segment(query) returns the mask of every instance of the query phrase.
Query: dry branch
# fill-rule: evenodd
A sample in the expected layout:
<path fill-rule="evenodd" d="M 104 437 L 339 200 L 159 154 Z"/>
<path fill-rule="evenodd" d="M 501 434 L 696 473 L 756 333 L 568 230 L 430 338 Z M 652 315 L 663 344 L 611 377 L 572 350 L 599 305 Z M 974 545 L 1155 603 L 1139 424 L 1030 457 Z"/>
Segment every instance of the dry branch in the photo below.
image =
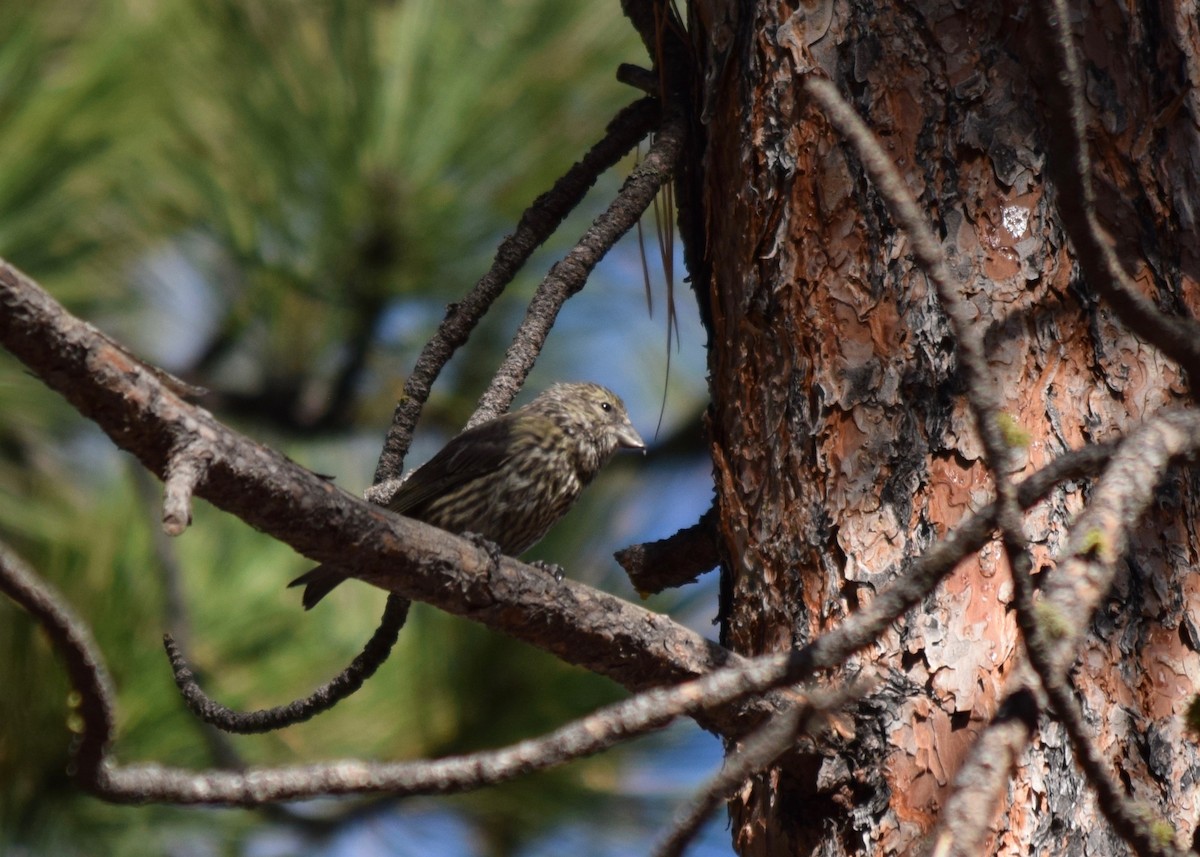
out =
<path fill-rule="evenodd" d="M 439 529 L 395 515 L 350 495 L 284 457 L 221 424 L 205 411 L 186 402 L 160 382 L 153 371 L 113 346 L 91 326 L 70 315 L 43 290 L 6 263 L 0 262 L 0 343 L 159 477 L 166 472 L 171 451 L 197 443 L 212 463 L 195 493 L 318 562 L 352 566 L 360 578 L 403 596 L 424 601 L 540 647 L 635 690 L 680 681 L 735 661 L 736 656 L 666 618 L 570 580 L 556 584 L 539 571 L 507 557 L 494 567 L 484 551 Z"/>
<path fill-rule="evenodd" d="M 458 347 L 465 343 L 469 335 L 519 269 L 579 203 L 600 174 L 612 166 L 649 132 L 662 113 L 657 98 L 644 98 L 624 108 L 609 124 L 606 135 L 548 191 L 537 198 L 522 215 L 513 234 L 507 237 L 498 248 L 492 266 L 466 297 L 447 308 L 447 313 L 435 334 L 423 349 L 405 384 L 403 395 L 397 405 L 374 478 L 376 484 L 399 477 L 415 426 L 435 380 Z M 386 502 L 386 490 L 381 497 L 373 498 Z"/>

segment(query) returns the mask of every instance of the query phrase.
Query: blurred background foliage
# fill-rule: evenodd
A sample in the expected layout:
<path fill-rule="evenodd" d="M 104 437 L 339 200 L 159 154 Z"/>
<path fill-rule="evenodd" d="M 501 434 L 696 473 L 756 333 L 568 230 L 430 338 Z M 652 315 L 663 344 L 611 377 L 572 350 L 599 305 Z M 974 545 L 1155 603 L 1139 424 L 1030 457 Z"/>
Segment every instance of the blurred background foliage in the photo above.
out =
<path fill-rule="evenodd" d="M 358 493 L 367 486 L 404 374 L 450 302 L 469 290 L 524 207 L 600 137 L 612 113 L 638 96 L 612 76 L 619 61 L 644 62 L 643 49 L 616 4 L 549 0 L 0 0 L 0 252 L 72 309 L 151 360 L 212 391 L 200 404 L 238 428 Z M 309 566 L 301 556 L 201 502 L 185 536 L 167 541 L 158 530 L 158 482 L 0 352 L 0 532 L 91 624 L 119 690 L 118 758 L 187 766 L 287 763 L 335 757 L 416 758 L 493 747 L 546 730 L 622 695 L 614 685 L 453 617 L 416 606 L 393 656 L 358 694 L 310 723 L 266 736 L 213 738 L 179 703 L 161 647 L 161 632 L 174 628 L 218 699 L 241 709 L 270 706 L 306 693 L 348 662 L 375 627 L 385 596 L 366 586 L 345 586 L 309 615 L 282 585 Z M 619 753 L 453 800 L 328 802 L 261 812 L 109 806 L 76 793 L 67 778 L 71 699 L 61 670 L 41 633 L 10 602 L 0 601 L 0 852 L 38 854 L 509 854 L 642 852 L 672 806 L 720 756 L 715 742 L 686 727 Z M 528 387 L 535 391 L 558 379 L 589 378 L 617 388 L 646 437 L 664 414 L 650 457 L 621 459 L 531 556 L 553 557 L 575 577 L 634 598 L 610 552 L 693 523 L 712 498 L 698 420 L 705 398 L 703 342 L 690 293 L 679 294 L 682 342 L 668 377 L 665 312 L 647 313 L 635 241 L 626 241 L 564 312 Z M 613 193 L 628 166 L 608 177 L 508 292 L 443 375 L 417 433 L 410 464 L 421 462 L 461 426 L 498 362 L 537 280 Z M 711 585 L 649 602 L 707 633 L 716 604 Z M 719 831 L 705 847 L 728 854 Z"/>

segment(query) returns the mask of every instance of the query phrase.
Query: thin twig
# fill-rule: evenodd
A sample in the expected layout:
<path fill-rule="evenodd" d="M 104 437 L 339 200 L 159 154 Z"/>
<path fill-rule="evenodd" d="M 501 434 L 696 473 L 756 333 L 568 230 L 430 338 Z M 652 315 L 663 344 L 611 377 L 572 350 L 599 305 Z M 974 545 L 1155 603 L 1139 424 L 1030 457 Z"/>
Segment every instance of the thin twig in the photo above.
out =
<path fill-rule="evenodd" d="M 470 333 L 537 247 L 545 241 L 579 203 L 601 174 L 619 161 L 650 131 L 662 113 L 657 99 L 643 98 L 621 110 L 609 125 L 605 136 L 559 179 L 550 190 L 538 197 L 522 215 L 515 231 L 499 245 L 491 268 L 462 300 L 448 307 L 446 315 L 435 334 L 425 346 L 405 383 L 403 395 L 397 405 L 373 481 L 377 485 L 400 477 L 415 426 L 435 380 L 456 349 L 465 343 Z"/>
<path fill-rule="evenodd" d="M 1045 26 L 1037 27 L 1048 55 L 1055 61 L 1042 81 L 1047 104 L 1047 125 L 1046 145 L 1051 156 L 1047 164 L 1057 190 L 1056 204 L 1064 226 L 1076 251 L 1075 257 L 1089 283 L 1104 298 L 1125 324 L 1145 342 L 1158 348 L 1184 368 L 1193 386 L 1200 377 L 1200 325 L 1193 319 L 1164 314 L 1140 293 L 1120 262 L 1112 241 L 1098 221 L 1091 160 L 1087 147 L 1085 99 L 1081 90 L 1082 72 L 1071 37 L 1068 10 L 1064 0 L 1045 0 L 1037 4 Z"/>
<path fill-rule="evenodd" d="M 97 773 L 106 759 L 115 726 L 115 691 L 99 650 L 88 626 L 49 585 L 45 583 L 4 543 L 0 543 L 0 589 L 34 618 L 63 658 L 71 685 L 78 694 L 78 707 L 82 722 L 77 742 L 72 749 L 74 777 L 85 787 L 93 785 Z"/>
<path fill-rule="evenodd" d="M 512 403 L 534 363 L 564 302 L 583 288 L 591 271 L 618 240 L 636 225 L 643 212 L 650 206 L 659 190 L 670 178 L 682 150 L 685 128 L 681 114 L 673 109 L 668 112 L 644 160 L 632 171 L 614 200 L 595 220 L 565 257 L 553 266 L 536 291 L 508 350 L 488 389 L 484 393 L 468 426 L 474 426 L 503 414 Z"/>
<path fill-rule="evenodd" d="M 651 853 L 653 857 L 680 857 L 720 802 L 728 799 L 729 795 L 757 772 L 766 768 L 794 746 L 807 705 L 807 701 L 799 701 L 796 705 L 771 719 L 758 730 L 747 737 L 741 749 L 728 752 L 722 768 L 675 816 L 666 835 Z"/>
<path fill-rule="evenodd" d="M 180 536 L 190 524 L 192 519 L 191 502 L 195 489 L 207 472 L 209 462 L 198 445 L 186 441 L 171 451 L 164 481 L 164 493 L 162 511 L 162 526 L 164 533 L 170 536 Z"/>
<path fill-rule="evenodd" d="M 308 696 L 280 706 L 241 713 L 225 706 L 208 696 L 200 686 L 178 644 L 169 633 L 164 636 L 164 644 L 177 686 L 187 707 L 200 719 L 224 731 L 239 734 L 254 734 L 276 730 L 305 721 L 330 708 L 359 689 L 387 658 L 406 620 L 411 602 L 399 596 L 389 595 L 378 627 L 363 649 L 344 670 Z"/>
<path fill-rule="evenodd" d="M 701 826 L 721 801 L 725 800 L 751 776 L 766 769 L 795 746 L 797 738 L 804 732 L 814 737 L 824 716 L 843 707 L 868 692 L 871 682 L 860 680 L 831 691 L 815 691 L 797 699 L 794 705 L 769 721 L 745 739 L 740 748 L 727 754 L 722 768 L 676 816 L 669 831 L 652 853 L 656 857 L 680 857 L 699 831 Z"/>

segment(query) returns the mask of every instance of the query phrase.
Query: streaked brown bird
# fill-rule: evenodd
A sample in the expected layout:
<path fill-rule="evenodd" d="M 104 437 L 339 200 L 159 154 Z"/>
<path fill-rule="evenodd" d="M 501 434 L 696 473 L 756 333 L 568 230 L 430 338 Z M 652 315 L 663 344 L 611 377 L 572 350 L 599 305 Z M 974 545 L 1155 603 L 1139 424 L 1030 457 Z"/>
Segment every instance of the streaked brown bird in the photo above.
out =
<path fill-rule="evenodd" d="M 531 547 L 569 510 L 584 488 L 619 448 L 642 449 L 646 446 L 629 419 L 623 401 L 609 389 L 593 383 L 559 383 L 548 388 L 528 404 L 512 412 L 462 432 L 403 482 L 386 508 L 457 534 L 473 533 L 496 545 L 503 554 L 516 557 Z M 290 586 L 305 586 L 302 603 L 308 610 L 348 576 L 336 567 L 320 565 L 293 581 Z"/>

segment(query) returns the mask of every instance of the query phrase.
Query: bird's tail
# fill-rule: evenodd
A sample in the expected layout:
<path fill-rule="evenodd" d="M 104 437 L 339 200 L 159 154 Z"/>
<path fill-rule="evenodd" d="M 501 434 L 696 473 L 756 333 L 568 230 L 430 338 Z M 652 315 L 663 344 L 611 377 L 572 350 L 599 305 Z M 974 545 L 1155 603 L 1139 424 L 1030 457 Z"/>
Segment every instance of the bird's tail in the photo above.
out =
<path fill-rule="evenodd" d="M 309 610 L 337 586 L 346 579 L 346 575 L 337 569 L 327 565 L 319 565 L 289 583 L 289 588 L 304 585 L 305 589 L 302 596 L 302 603 L 305 609 Z"/>

